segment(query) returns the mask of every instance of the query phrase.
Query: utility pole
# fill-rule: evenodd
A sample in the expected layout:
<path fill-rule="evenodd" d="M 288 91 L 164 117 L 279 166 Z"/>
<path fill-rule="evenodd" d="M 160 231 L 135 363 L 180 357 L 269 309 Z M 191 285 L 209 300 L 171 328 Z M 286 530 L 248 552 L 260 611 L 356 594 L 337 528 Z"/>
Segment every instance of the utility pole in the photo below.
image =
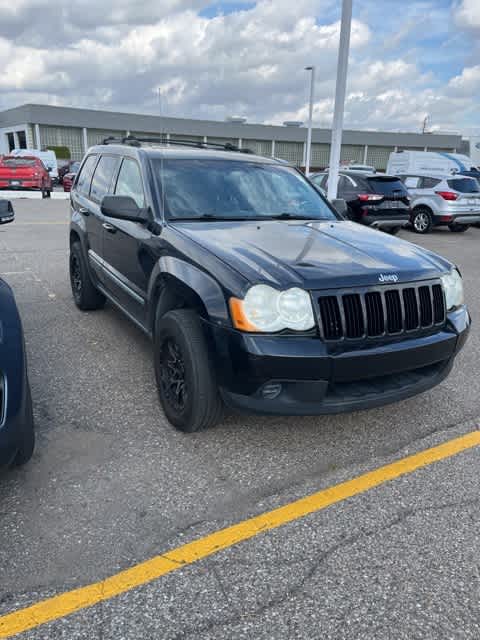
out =
<path fill-rule="evenodd" d="M 307 135 L 306 153 L 305 164 L 305 171 L 307 178 L 310 174 L 311 152 L 312 129 L 313 109 L 314 96 L 315 74 L 315 66 L 309 66 L 304 69 L 311 72 L 310 81 L 310 90 L 309 109 L 309 113 Z"/>
<path fill-rule="evenodd" d="M 342 13 L 340 37 L 337 73 L 335 101 L 330 155 L 328 189 L 328 197 L 330 201 L 337 198 L 339 169 L 341 149 L 347 76 L 351 29 L 352 11 L 352 0 L 342 0 Z"/>

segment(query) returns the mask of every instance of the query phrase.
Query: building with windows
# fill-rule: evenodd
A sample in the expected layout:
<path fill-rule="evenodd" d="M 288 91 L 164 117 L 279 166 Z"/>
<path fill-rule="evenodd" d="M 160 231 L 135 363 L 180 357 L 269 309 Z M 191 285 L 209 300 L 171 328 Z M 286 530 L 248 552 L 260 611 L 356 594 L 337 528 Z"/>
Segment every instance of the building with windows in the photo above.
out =
<path fill-rule="evenodd" d="M 72 159 L 80 160 L 88 148 L 103 141 L 107 136 L 123 136 L 129 134 L 141 136 L 156 136 L 160 134 L 179 139 L 225 143 L 230 142 L 236 145 L 249 148 L 257 154 L 280 158 L 299 166 L 305 166 L 306 126 L 280 126 L 255 124 L 239 121 L 210 121 L 54 106 L 27 104 L 0 113 L 0 154 L 5 154 L 14 148 L 29 148 L 68 147 Z M 390 152 L 396 150 L 426 150 L 450 152 L 460 151 L 462 144 L 462 136 L 454 134 L 429 134 L 344 130 L 341 161 L 345 163 L 358 163 L 372 165 L 381 170 L 386 168 Z M 331 130 L 315 128 L 312 135 L 312 168 L 323 169 L 329 164 Z"/>

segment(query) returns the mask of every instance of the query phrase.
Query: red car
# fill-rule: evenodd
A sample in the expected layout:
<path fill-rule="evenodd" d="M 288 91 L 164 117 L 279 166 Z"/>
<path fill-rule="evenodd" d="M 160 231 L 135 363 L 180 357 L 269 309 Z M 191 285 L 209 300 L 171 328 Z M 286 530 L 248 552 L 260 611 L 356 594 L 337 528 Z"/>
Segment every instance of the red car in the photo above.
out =
<path fill-rule="evenodd" d="M 64 174 L 62 184 L 63 184 L 64 192 L 70 192 L 77 173 L 80 167 L 81 162 L 75 162 L 71 164 L 69 173 Z"/>
<path fill-rule="evenodd" d="M 0 189 L 18 189 L 41 190 L 44 197 L 49 197 L 52 190 L 52 182 L 48 171 L 39 158 L 31 156 L 20 157 L 12 156 L 3 156 L 0 160 Z"/>

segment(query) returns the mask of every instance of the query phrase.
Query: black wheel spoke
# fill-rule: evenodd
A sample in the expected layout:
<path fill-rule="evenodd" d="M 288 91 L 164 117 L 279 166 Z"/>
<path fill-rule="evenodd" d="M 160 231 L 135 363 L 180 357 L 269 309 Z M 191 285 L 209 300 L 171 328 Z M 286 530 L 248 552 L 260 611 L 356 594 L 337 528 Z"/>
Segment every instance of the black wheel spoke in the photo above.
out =
<path fill-rule="evenodd" d="M 185 366 L 180 347 L 171 337 L 165 339 L 161 348 L 160 363 L 160 380 L 165 398 L 172 408 L 177 412 L 182 412 L 185 408 L 187 400 L 185 373 Z"/>

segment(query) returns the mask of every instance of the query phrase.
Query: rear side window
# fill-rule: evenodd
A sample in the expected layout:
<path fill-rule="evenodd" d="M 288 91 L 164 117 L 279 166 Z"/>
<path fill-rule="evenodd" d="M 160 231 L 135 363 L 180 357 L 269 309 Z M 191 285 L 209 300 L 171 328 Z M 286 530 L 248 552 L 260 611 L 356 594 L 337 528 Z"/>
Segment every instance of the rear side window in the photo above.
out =
<path fill-rule="evenodd" d="M 144 195 L 142 179 L 139 166 L 133 159 L 125 158 L 120 169 L 115 190 L 115 195 L 129 196 L 135 201 L 139 208 L 143 208 L 145 204 L 145 199 Z"/>
<path fill-rule="evenodd" d="M 441 181 L 441 179 L 439 179 L 431 177 L 424 177 L 422 181 L 422 188 L 427 189 L 436 187 Z"/>
<path fill-rule="evenodd" d="M 106 155 L 101 157 L 96 167 L 93 177 L 91 186 L 90 197 L 95 203 L 100 203 L 105 195 L 109 193 L 110 188 L 114 174 L 118 165 L 119 158 L 116 156 L 110 156 Z"/>
<path fill-rule="evenodd" d="M 370 188 L 373 192 L 387 196 L 392 196 L 396 195 L 408 197 L 408 192 L 405 186 L 401 180 L 397 178 L 389 178 L 373 177 L 367 179 Z"/>
<path fill-rule="evenodd" d="M 97 155 L 91 155 L 87 157 L 84 163 L 76 184 L 76 188 L 79 193 L 84 196 L 88 197 L 90 190 L 90 186 L 93 170 L 97 159 Z"/>
<path fill-rule="evenodd" d="M 418 177 L 412 176 L 408 176 L 404 179 L 404 183 L 407 189 L 419 188 L 420 178 Z"/>
<path fill-rule="evenodd" d="M 478 182 L 474 179 L 460 179 L 451 179 L 447 181 L 449 188 L 462 193 L 477 193 L 480 191 Z"/>
<path fill-rule="evenodd" d="M 317 185 L 323 187 L 323 186 L 325 179 L 325 175 L 323 174 L 319 174 L 321 175 L 310 176 L 310 180 L 316 184 Z"/>

